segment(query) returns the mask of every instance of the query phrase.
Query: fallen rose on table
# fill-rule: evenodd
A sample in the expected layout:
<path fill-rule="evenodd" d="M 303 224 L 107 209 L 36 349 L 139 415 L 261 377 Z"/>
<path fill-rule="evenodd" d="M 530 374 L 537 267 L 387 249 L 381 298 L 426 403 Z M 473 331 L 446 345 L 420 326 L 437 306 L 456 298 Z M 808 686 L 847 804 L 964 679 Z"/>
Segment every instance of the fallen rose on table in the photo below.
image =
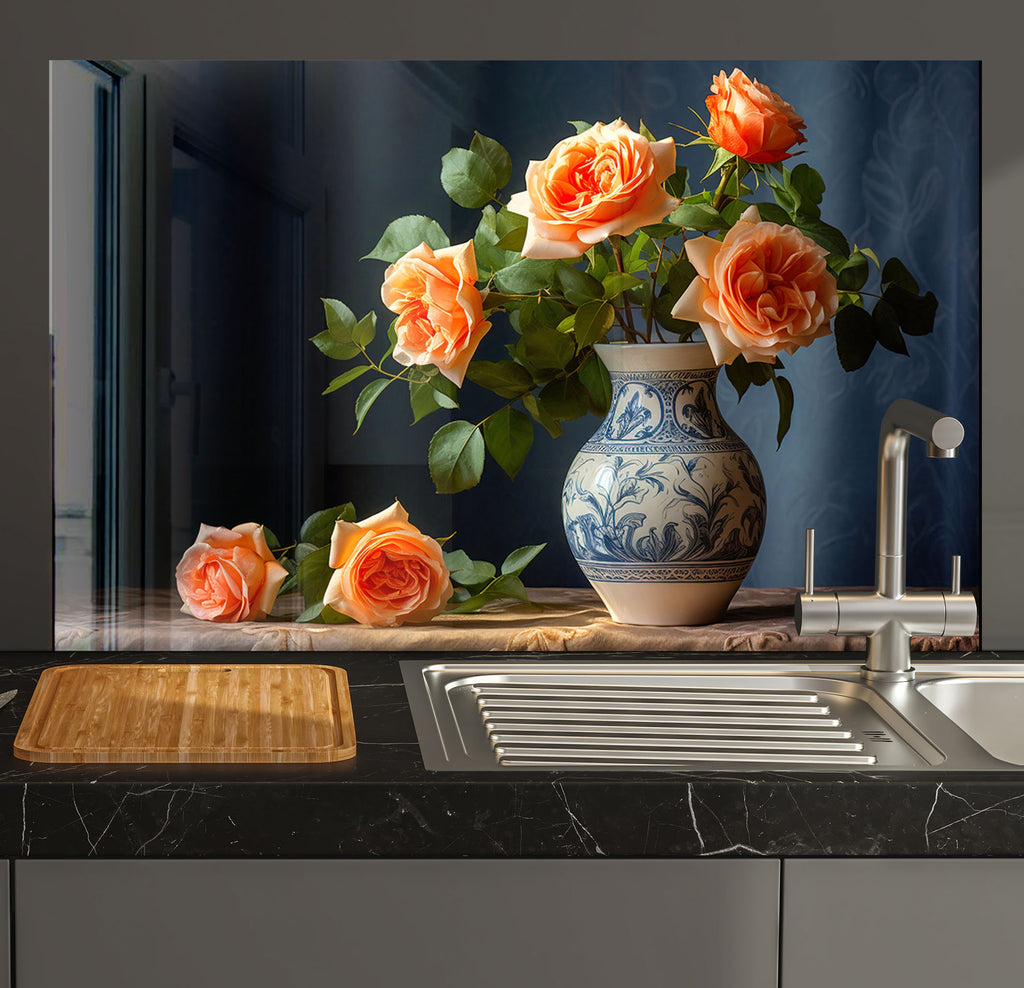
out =
<path fill-rule="evenodd" d="M 283 548 L 267 527 L 248 522 L 231 530 L 204 525 L 176 569 L 177 587 L 184 603 L 182 611 L 200 619 L 223 622 L 266 619 L 279 595 L 297 589 L 303 594 L 305 610 L 294 620 L 305 623 L 357 623 L 379 627 L 428 622 L 440 613 L 473 613 L 490 602 L 507 598 L 530 602 L 519 575 L 546 544 L 526 546 L 511 553 L 498 568 L 491 563 L 473 560 L 462 550 L 444 552 L 441 540 L 432 539 L 410 523 L 408 514 L 397 500 L 390 507 L 360 522 L 351 503 L 319 511 L 307 518 L 294 545 Z"/>

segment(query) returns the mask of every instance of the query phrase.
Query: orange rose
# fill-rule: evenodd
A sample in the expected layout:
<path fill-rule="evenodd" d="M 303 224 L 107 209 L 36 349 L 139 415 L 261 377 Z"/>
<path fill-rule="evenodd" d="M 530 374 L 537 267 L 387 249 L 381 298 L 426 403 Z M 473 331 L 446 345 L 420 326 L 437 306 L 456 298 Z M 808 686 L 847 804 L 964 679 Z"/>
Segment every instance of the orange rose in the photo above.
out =
<path fill-rule="evenodd" d="M 781 161 L 792 156 L 787 153 L 794 144 L 805 142 L 803 134 L 804 122 L 791 105 L 756 80 L 752 81 L 736 67 L 727 79 L 723 70 L 716 78 L 711 87 L 712 94 L 705 99 L 710 115 L 708 134 L 722 148 L 752 163 L 768 163 Z"/>
<path fill-rule="evenodd" d="M 762 221 L 755 205 L 748 207 L 721 242 L 705 235 L 685 242 L 686 255 L 698 273 L 671 311 L 674 318 L 698 322 L 718 364 L 730 363 L 741 352 L 748 361 L 773 363 L 779 351 L 791 352 L 830 332 L 829 321 L 839 307 L 836 280 L 826 267 L 826 250 L 793 227 Z"/>
<path fill-rule="evenodd" d="M 334 571 L 324 597 L 325 604 L 365 625 L 386 626 L 428 622 L 443 609 L 454 592 L 440 545 L 408 522 L 408 512 L 396 501 L 389 508 L 361 522 L 336 521 L 331 541 L 329 564 Z"/>
<path fill-rule="evenodd" d="M 235 622 L 264 619 L 273 608 L 279 589 L 287 577 L 287 571 L 275 559 L 266 542 L 261 524 L 247 523 L 229 529 L 202 524 L 195 542 L 184 554 L 175 571 L 177 588 L 183 603 L 182 612 L 201 619 L 222 622 Z"/>
<path fill-rule="evenodd" d="M 484 319 L 481 295 L 475 285 L 477 274 L 473 241 L 435 251 L 424 243 L 411 250 L 386 270 L 381 295 L 384 304 L 399 316 L 396 325 L 397 343 L 393 352 L 394 359 L 405 366 L 432 364 L 448 379 L 461 386 L 469 363 L 477 347 L 492 324 Z"/>
<path fill-rule="evenodd" d="M 522 257 L 549 259 L 579 257 L 593 245 L 613 234 L 627 236 L 643 226 L 662 221 L 681 201 L 669 196 L 660 185 L 675 172 L 676 146 L 672 137 L 652 143 L 619 120 L 608 126 L 599 122 L 585 132 L 557 143 L 545 161 L 531 161 L 526 172 L 527 190 L 512 196 L 507 208 L 529 219 Z"/>

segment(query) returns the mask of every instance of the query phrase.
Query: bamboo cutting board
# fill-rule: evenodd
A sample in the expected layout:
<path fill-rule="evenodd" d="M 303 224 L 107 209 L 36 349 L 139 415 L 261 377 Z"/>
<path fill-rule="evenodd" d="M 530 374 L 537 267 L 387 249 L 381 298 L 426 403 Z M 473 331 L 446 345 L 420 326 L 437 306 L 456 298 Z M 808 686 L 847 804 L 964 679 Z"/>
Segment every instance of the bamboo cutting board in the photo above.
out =
<path fill-rule="evenodd" d="M 346 671 L 325 665 L 225 664 L 123 664 L 69 665 L 45 669 L 37 683 L 14 743 L 14 754 L 21 759 L 43 762 L 97 762 L 144 763 L 167 762 L 329 762 L 353 757 L 356 747 L 353 718 Z"/>

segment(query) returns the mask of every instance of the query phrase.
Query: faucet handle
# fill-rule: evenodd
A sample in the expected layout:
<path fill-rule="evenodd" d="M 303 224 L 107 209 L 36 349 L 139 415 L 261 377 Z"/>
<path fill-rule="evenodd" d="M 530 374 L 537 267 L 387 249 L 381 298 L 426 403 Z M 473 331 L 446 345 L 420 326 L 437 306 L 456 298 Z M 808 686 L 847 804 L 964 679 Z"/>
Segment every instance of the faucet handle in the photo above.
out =
<path fill-rule="evenodd" d="M 806 528 L 805 557 L 805 594 L 811 596 L 814 592 L 814 546 L 815 528 Z"/>
<path fill-rule="evenodd" d="M 951 591 L 953 595 L 959 595 L 961 592 L 961 556 L 957 554 L 952 556 L 952 566 Z"/>

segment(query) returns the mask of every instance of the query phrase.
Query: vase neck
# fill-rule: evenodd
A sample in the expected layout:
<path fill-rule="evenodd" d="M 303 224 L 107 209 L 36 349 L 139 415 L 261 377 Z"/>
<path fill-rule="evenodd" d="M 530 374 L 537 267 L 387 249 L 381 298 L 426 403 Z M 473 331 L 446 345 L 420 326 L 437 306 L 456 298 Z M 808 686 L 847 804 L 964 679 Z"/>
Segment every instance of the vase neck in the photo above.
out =
<path fill-rule="evenodd" d="M 721 415 L 716 398 L 716 383 L 719 367 L 713 366 L 684 370 L 610 370 L 612 392 L 609 412 L 591 442 L 634 445 L 645 443 L 660 445 L 671 443 L 717 444 L 737 438 Z"/>

